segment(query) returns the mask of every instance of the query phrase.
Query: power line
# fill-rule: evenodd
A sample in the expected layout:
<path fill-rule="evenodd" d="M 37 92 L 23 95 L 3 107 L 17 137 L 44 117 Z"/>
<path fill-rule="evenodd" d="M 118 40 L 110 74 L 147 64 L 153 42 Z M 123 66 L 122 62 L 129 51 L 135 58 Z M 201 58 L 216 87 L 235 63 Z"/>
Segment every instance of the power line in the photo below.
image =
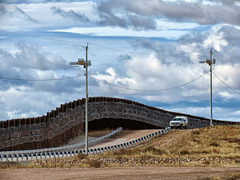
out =
<path fill-rule="evenodd" d="M 153 54 L 158 55 L 156 54 L 165 55 L 176 55 L 180 56 L 182 55 L 189 54 L 189 52 L 179 53 L 174 53 L 176 54 L 172 53 L 145 53 L 129 51 L 121 50 L 117 49 L 104 46 L 93 43 L 88 43 L 94 46 L 110 50 L 114 51 L 127 53 L 132 54 L 136 54 L 149 56 L 149 55 Z M 208 49 L 203 49 L 198 51 L 193 51 L 196 52 L 201 52 L 206 50 Z"/>
<path fill-rule="evenodd" d="M 151 55 L 149 53 L 145 53 L 137 52 L 129 51 L 121 50 L 117 49 L 104 46 L 93 43 L 88 43 L 94 46 L 99 47 L 105 49 L 111 50 L 114 51 L 127 53 L 132 54 L 147 55 Z M 155 52 L 154 54 L 156 54 Z"/>
<path fill-rule="evenodd" d="M 224 57 L 226 61 L 227 59 L 229 63 L 233 63 L 236 62 L 236 58 L 234 56 L 235 60 L 235 61 L 232 60 L 234 59 L 230 57 L 225 55 L 220 52 L 215 50 L 216 53 L 217 51 L 217 54 L 221 55 L 220 59 L 222 59 L 222 57 Z M 238 59 L 240 58 L 238 57 L 237 57 Z M 218 56 L 217 58 L 219 58 Z"/>
<path fill-rule="evenodd" d="M 176 55 L 180 56 L 182 55 L 189 54 L 189 52 L 179 53 L 174 53 L 176 54 L 172 53 L 146 53 L 131 51 L 127 51 L 113 48 L 104 46 L 89 42 L 88 44 L 92 44 L 91 45 L 105 49 L 106 49 L 114 51 L 127 53 L 132 54 L 136 54 L 148 56 L 152 54 L 158 55 L 156 54 L 167 55 Z M 47 38 L 41 37 L 34 35 L 25 34 L 21 33 L 12 32 L 0 29 L 0 31 L 11 34 L 14 34 L 22 36 L 30 37 L 40 39 L 51 41 L 61 42 L 65 42 L 77 44 L 85 44 L 88 42 L 81 42 L 68 40 L 58 39 Z M 208 49 L 203 49 L 198 51 L 193 51 L 196 52 L 201 52 L 206 50 Z"/>
<path fill-rule="evenodd" d="M 0 31 L 11 34 L 14 34 L 22 36 L 30 37 L 40 39 L 51 41 L 64 42 L 66 42 L 78 44 L 85 44 L 88 42 L 81 42 L 68 40 L 58 39 L 47 38 L 41 37 L 34 35 L 25 34 L 13 32 L 8 31 L 0 29 Z"/>
<path fill-rule="evenodd" d="M 226 86 L 234 92 L 240 95 L 240 93 L 228 85 L 222 80 L 213 72 L 214 76 Z"/>
<path fill-rule="evenodd" d="M 224 55 L 220 52 L 215 50 L 215 52 L 219 54 L 223 57 L 229 60 L 230 58 Z"/>
<path fill-rule="evenodd" d="M 161 91 L 166 91 L 176 89 L 187 85 L 194 82 L 195 81 L 199 79 L 205 75 L 208 74 L 209 71 L 196 78 L 186 83 L 173 87 L 164 89 L 152 90 L 151 90 L 135 89 L 126 87 L 124 86 L 120 86 L 115 84 L 109 83 L 103 80 L 98 79 L 94 77 L 90 76 L 89 77 L 97 81 L 105 83 L 111 86 L 112 86 L 124 89 L 136 91 L 146 92 Z"/>
<path fill-rule="evenodd" d="M 30 79 L 16 78 L 2 77 L 0 77 L 0 79 L 10 80 L 19 81 L 56 81 L 61 80 L 72 79 L 77 78 L 85 75 L 77 75 L 79 76 L 67 77 L 52 79 Z"/>
<path fill-rule="evenodd" d="M 217 79 L 221 82 L 227 87 L 234 92 L 240 95 L 240 93 L 228 85 L 221 79 L 213 72 L 212 72 Z M 223 57 L 229 60 L 230 58 L 224 55 L 220 52 L 215 50 L 215 52 L 216 52 L 222 56 Z"/>

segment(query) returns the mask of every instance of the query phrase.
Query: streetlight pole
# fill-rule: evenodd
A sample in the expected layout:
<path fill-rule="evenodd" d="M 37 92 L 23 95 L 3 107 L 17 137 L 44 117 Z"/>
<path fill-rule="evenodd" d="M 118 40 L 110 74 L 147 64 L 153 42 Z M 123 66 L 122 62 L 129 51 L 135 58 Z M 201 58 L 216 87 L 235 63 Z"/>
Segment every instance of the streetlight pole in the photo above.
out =
<path fill-rule="evenodd" d="M 88 44 L 87 42 L 86 51 L 86 58 L 85 62 L 84 59 L 80 58 L 79 57 L 78 62 L 70 62 L 70 65 L 83 65 L 85 69 L 86 83 L 86 91 L 85 108 L 85 154 L 88 155 L 88 66 L 91 66 L 91 61 L 88 60 Z"/>
<path fill-rule="evenodd" d="M 215 64 L 215 59 L 213 57 L 213 52 L 211 47 L 210 54 L 210 59 L 205 61 L 199 61 L 199 63 L 205 63 L 209 64 L 210 68 L 210 126 L 213 126 L 212 119 L 213 115 L 212 108 L 212 64 Z"/>

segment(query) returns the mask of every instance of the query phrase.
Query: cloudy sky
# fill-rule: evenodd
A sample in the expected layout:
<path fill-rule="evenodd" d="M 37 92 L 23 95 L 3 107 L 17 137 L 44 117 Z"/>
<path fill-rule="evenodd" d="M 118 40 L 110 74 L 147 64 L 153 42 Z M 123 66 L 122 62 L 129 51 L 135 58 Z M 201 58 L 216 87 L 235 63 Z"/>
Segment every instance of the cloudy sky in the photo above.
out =
<path fill-rule="evenodd" d="M 240 111 L 240 53 L 240 0 L 141 0 L 53 0 L 49 1 L 41 0 L 0 0 L 0 106 L 1 110 L 0 120 L 27 117 L 33 117 L 44 115 L 64 103 L 85 97 L 85 83 L 83 67 L 70 67 L 69 62 L 76 61 L 80 58 L 85 58 L 85 46 L 89 44 L 88 58 L 93 63 L 89 68 L 89 96 L 104 96 L 125 98 L 168 110 L 206 117 L 210 117 L 209 72 L 209 64 L 199 64 L 199 61 L 209 59 L 211 47 L 216 63 L 213 67 L 213 119 L 240 121 Z"/>

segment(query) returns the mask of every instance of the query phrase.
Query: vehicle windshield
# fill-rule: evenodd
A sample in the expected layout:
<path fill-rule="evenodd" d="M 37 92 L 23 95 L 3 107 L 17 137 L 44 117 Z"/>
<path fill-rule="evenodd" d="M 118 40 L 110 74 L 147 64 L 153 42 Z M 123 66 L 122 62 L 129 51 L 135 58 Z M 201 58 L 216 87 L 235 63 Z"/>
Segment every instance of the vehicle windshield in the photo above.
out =
<path fill-rule="evenodd" d="M 179 118 L 176 118 L 172 119 L 172 121 L 183 121 L 183 119 Z"/>

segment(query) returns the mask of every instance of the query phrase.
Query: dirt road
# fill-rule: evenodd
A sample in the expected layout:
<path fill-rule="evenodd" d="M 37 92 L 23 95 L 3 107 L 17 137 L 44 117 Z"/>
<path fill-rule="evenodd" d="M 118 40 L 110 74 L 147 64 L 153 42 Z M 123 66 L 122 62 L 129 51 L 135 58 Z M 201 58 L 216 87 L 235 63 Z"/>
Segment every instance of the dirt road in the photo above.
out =
<path fill-rule="evenodd" d="M 240 168 L 224 168 L 216 167 L 212 168 L 196 167 L 122 167 L 120 168 L 101 168 L 97 169 L 89 168 L 85 169 L 75 168 L 67 169 L 69 168 L 44 169 L 46 168 L 22 169 L 12 169 L 0 170 L 0 180 L 5 180 L 59 180 L 96 179 L 101 180 L 105 179 L 112 180 L 123 180 L 127 179 L 136 180 L 146 180 L 150 179 L 152 180 L 156 179 L 171 180 L 175 180 L 179 179 L 186 180 L 194 180 L 201 179 L 205 177 L 213 177 L 218 178 L 226 176 L 230 177 L 234 174 L 240 174 Z"/>
<path fill-rule="evenodd" d="M 93 148 L 105 147 L 119 144 L 131 141 L 145 136 L 156 132 L 162 130 L 160 129 L 147 129 L 145 130 L 124 130 L 121 134 L 116 137 L 106 139 L 99 143 L 93 146 L 90 147 Z"/>

